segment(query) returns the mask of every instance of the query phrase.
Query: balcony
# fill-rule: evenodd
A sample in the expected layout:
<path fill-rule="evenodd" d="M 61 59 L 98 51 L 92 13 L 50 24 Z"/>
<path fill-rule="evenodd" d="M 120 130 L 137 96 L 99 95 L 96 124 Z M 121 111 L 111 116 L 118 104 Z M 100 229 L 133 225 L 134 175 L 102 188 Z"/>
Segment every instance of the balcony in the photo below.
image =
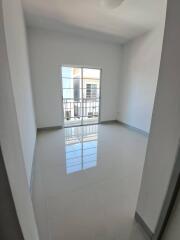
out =
<path fill-rule="evenodd" d="M 84 125 L 93 124 L 97 124 L 99 121 L 99 98 L 92 98 L 76 99 L 76 100 L 73 98 L 63 98 L 64 118 L 64 123 L 65 127 L 72 126 Z"/>

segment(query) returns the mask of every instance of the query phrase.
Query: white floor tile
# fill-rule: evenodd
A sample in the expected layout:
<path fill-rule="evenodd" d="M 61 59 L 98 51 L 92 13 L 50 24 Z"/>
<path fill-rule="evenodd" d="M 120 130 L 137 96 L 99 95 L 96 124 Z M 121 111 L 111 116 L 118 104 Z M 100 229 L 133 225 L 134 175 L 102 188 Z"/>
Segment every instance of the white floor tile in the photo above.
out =
<path fill-rule="evenodd" d="M 41 240 L 106 240 L 141 240 L 145 239 L 143 235 L 136 225 L 133 220 L 139 191 L 141 178 L 145 156 L 147 140 L 145 136 L 125 128 L 117 124 L 107 125 L 106 124 L 69 128 L 59 130 L 42 132 L 38 134 L 35 162 L 35 172 L 33 181 L 32 194 L 33 202 Z"/>

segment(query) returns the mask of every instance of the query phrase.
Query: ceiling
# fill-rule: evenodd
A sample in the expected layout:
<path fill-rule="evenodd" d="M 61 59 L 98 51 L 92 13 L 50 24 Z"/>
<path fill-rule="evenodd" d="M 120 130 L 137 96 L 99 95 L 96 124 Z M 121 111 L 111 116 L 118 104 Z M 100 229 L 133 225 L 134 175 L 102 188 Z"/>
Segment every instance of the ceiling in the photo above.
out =
<path fill-rule="evenodd" d="M 69 31 L 89 35 L 111 39 L 122 43 L 154 28 L 162 19 L 162 18 L 166 4 L 166 0 L 124 0 L 120 5 L 113 8 L 102 4 L 102 0 L 22 0 L 26 19 L 28 25 L 33 26 Z M 113 2 L 114 0 L 108 0 Z M 121 0 L 116 0 L 116 2 Z"/>

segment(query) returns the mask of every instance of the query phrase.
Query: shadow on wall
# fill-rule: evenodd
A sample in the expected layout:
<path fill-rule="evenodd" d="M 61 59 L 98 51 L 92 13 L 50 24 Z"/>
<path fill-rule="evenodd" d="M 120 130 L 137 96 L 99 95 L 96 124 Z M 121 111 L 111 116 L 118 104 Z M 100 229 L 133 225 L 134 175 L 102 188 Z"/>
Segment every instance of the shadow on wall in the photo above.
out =
<path fill-rule="evenodd" d="M 24 240 L 21 230 L 18 220 L 11 191 L 6 170 L 4 163 L 3 154 L 2 156 L 1 146 L 0 149 L 0 193 L 1 191 L 0 198 L 0 239 L 3 240 Z M 7 226 L 8 223 L 8 228 Z"/>

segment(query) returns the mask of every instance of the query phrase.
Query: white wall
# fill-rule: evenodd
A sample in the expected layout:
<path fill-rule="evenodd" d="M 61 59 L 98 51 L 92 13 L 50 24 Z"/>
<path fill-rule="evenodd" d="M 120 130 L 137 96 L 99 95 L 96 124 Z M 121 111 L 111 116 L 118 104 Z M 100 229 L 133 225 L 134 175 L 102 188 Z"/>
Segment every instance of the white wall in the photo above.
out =
<path fill-rule="evenodd" d="M 101 104 L 101 120 L 103 121 L 116 119 L 117 111 L 117 91 L 118 81 L 120 80 L 121 66 L 121 48 L 120 46 L 92 39 L 84 38 L 80 36 L 76 36 L 75 34 L 52 31 L 43 29 L 29 28 L 28 31 L 28 37 L 30 58 L 30 62 L 32 78 L 32 83 L 35 100 L 35 108 L 37 119 L 37 127 L 42 127 L 57 126 L 63 124 L 62 106 L 61 77 L 60 69 L 62 64 L 68 64 L 93 67 L 102 68 L 101 95 L 102 99 Z"/>
<path fill-rule="evenodd" d="M 119 97 L 118 114 L 117 119 L 125 123 L 142 130 L 146 132 L 149 132 L 154 101 L 158 77 L 163 37 L 164 28 L 165 10 L 165 6 L 160 15 L 162 19 L 160 23 L 157 28 L 123 45 L 123 77 L 122 81 L 119 86 Z"/>
<path fill-rule="evenodd" d="M 26 63 L 26 51 L 24 43 L 24 36 L 22 12 L 21 6 L 19 0 L 1 0 L 0 3 L 0 67 L 0 142 L 7 172 L 12 193 L 18 217 L 25 240 L 38 240 L 38 236 L 29 189 L 25 165 L 25 157 L 27 156 L 24 151 L 25 149 L 22 141 L 29 142 L 26 138 L 32 137 L 32 135 L 28 136 L 30 130 L 34 133 L 35 126 L 33 118 L 28 115 L 23 118 L 24 121 L 28 121 L 26 126 L 32 128 L 30 129 L 26 129 L 27 136 L 23 135 L 21 127 L 23 125 L 20 110 L 17 106 L 18 101 L 14 86 L 15 81 L 20 88 L 26 91 L 27 95 L 23 95 L 21 100 L 25 105 L 21 110 L 26 112 L 26 106 L 31 111 L 33 105 L 28 102 L 32 101 L 25 98 L 31 98 L 29 94 L 30 91 L 29 84 L 26 85 L 27 80 L 29 83 L 29 78 Z M 34 123 L 29 124 L 28 116 Z M 33 145 L 34 143 L 34 139 L 35 135 L 33 135 Z M 19 47 L 19 40 L 22 45 Z M 13 44 L 15 49 L 12 48 L 11 44 Z M 15 73 L 15 66 L 18 67 L 17 68 Z M 10 36 L 12 39 L 7 40 Z M 20 71 L 20 63 L 22 64 Z M 19 92 L 19 97 L 22 96 Z M 21 35 L 22 39 L 19 39 Z M 12 52 L 10 53 L 10 48 Z M 24 86 L 25 83 L 26 88 Z"/>
<path fill-rule="evenodd" d="M 176 153 L 178 148 L 178 143 L 180 136 L 180 65 L 179 67 L 180 59 L 180 33 L 178 24 L 180 21 L 180 0 L 172 0 L 168 2 L 166 24 L 160 69 L 160 70 L 154 107 L 151 128 L 147 150 L 139 198 L 137 208 L 138 212 L 154 233 L 157 223 L 167 191 L 175 160 Z"/>
<path fill-rule="evenodd" d="M 31 84 L 29 67 L 27 47 L 25 27 L 24 24 L 23 13 L 21 8 L 20 1 L 3 1 L 4 13 L 4 17 L 5 33 L 7 45 L 7 50 L 9 62 L 13 91 L 14 96 L 17 115 L 20 128 L 20 134 L 25 164 L 28 181 L 30 185 L 30 182 L 33 156 L 36 138 L 36 130 L 35 117 L 33 105 Z"/>

